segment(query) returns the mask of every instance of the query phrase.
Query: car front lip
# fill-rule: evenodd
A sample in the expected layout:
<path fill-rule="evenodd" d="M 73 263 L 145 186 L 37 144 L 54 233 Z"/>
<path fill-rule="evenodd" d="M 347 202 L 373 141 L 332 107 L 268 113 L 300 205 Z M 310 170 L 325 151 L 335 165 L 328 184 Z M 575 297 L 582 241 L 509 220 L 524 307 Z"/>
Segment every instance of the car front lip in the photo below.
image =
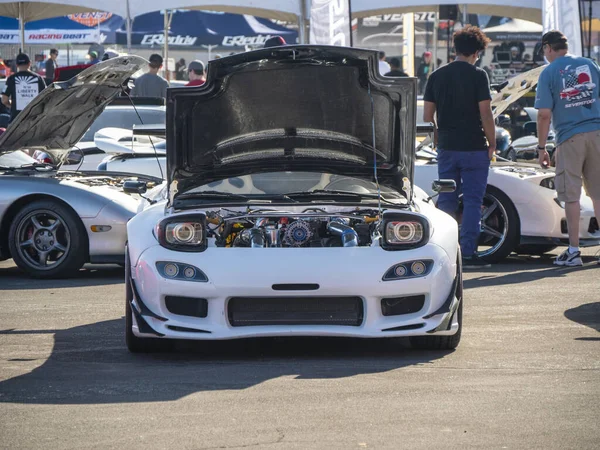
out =
<path fill-rule="evenodd" d="M 455 320 L 451 321 L 458 306 L 456 264 L 450 261 L 444 250 L 433 243 L 415 251 L 388 252 L 379 248 L 277 249 L 254 249 L 210 248 L 201 255 L 169 251 L 157 246 L 147 249 L 132 269 L 134 333 L 139 336 L 158 336 L 177 339 L 215 340 L 272 336 L 338 336 L 372 338 L 434 334 L 454 334 L 458 328 Z M 360 326 L 328 325 L 267 325 L 235 327 L 229 323 L 227 312 L 229 299 L 236 296 L 253 297 L 299 297 L 358 296 L 363 301 L 364 318 Z M 384 282 L 381 277 L 393 264 L 416 259 L 431 259 L 435 261 L 433 271 L 426 277 Z M 206 273 L 210 282 L 200 283 L 166 279 L 157 273 L 155 262 L 168 260 L 194 265 Z M 208 299 L 208 313 L 206 318 L 177 315 L 168 311 L 164 302 L 167 295 Z M 420 311 L 399 316 L 383 316 L 381 308 L 381 298 L 425 294 L 425 303 Z M 317 291 L 274 292 L 271 285 L 278 283 L 314 283 L 320 285 Z M 322 261 L 324 270 L 314 269 L 314 261 Z"/>

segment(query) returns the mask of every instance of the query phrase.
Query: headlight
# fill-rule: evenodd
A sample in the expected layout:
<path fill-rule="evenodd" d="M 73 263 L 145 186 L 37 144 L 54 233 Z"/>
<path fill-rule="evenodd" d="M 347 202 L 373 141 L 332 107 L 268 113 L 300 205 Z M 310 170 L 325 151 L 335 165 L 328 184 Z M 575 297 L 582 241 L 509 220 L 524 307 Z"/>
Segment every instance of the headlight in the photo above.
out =
<path fill-rule="evenodd" d="M 206 216 L 203 214 L 196 214 L 192 215 L 186 215 L 171 217 L 160 222 L 157 227 L 157 235 L 160 245 L 166 248 L 173 250 L 196 252 L 204 251 L 206 248 L 205 231 L 206 227 Z"/>
<path fill-rule="evenodd" d="M 383 221 L 384 228 L 383 237 L 383 243 L 382 247 L 387 250 L 398 250 L 416 248 L 426 244 L 429 237 L 429 222 L 423 217 L 418 215 L 401 213 L 384 214 Z"/>
<path fill-rule="evenodd" d="M 555 177 L 550 177 L 548 178 L 542 179 L 540 183 L 540 186 L 553 190 L 555 190 Z"/>

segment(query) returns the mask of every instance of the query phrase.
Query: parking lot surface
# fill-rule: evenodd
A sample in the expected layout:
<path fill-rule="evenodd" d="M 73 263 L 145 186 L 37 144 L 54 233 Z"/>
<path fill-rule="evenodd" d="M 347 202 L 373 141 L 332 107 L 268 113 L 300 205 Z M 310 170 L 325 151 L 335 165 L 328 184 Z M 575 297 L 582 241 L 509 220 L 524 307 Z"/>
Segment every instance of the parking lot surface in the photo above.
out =
<path fill-rule="evenodd" d="M 10 260 L 0 263 L 0 448 L 137 448 L 220 449 L 255 448 L 275 449 L 422 448 L 561 448 L 598 449 L 600 436 L 600 268 L 592 257 L 597 250 L 586 250 L 583 268 L 553 268 L 551 256 L 539 258 L 515 257 L 484 271 L 465 273 L 464 331 L 460 347 L 454 352 L 425 352 L 412 350 L 403 340 L 280 339 L 180 344 L 172 354 L 130 355 L 124 345 L 124 298 L 123 269 L 117 266 L 86 266 L 74 280 L 33 280 L 19 272 Z"/>

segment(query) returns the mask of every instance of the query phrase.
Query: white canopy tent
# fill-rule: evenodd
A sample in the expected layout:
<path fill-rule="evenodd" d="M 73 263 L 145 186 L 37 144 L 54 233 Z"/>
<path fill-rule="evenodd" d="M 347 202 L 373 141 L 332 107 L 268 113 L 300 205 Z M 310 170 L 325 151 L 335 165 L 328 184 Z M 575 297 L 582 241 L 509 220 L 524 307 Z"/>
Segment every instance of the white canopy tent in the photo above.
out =
<path fill-rule="evenodd" d="M 25 23 L 32 21 L 45 19 L 63 15 L 73 14 L 77 13 L 99 11 L 98 0 L 48 0 L 26 1 L 14 1 L 0 0 L 0 16 L 11 17 L 19 20 L 19 32 L 21 48 L 23 49 L 25 44 Z"/>
<path fill-rule="evenodd" d="M 418 12 L 437 11 L 439 5 L 453 5 L 457 4 L 461 7 L 466 6 L 469 13 L 501 16 L 521 19 L 541 24 L 542 22 L 542 0 L 505 0 L 501 2 L 494 0 L 466 0 L 460 1 L 442 0 L 352 0 L 352 9 L 354 17 L 366 17 L 374 15 L 410 12 Z"/>
<path fill-rule="evenodd" d="M 543 26 L 540 24 L 519 19 L 513 19 L 503 24 L 491 27 L 485 28 L 483 30 L 490 38 L 500 40 L 506 40 L 497 37 L 506 36 L 512 36 L 513 39 L 522 40 L 540 40 L 543 32 Z"/>

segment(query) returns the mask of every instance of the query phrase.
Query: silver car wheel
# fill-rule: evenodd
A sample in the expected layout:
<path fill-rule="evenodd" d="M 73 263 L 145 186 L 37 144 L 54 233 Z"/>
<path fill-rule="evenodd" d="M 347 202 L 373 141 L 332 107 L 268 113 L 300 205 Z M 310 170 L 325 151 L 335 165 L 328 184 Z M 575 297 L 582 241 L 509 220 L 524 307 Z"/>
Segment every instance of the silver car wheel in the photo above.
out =
<path fill-rule="evenodd" d="M 485 247 L 477 252 L 480 257 L 484 257 L 495 253 L 505 242 L 508 230 L 508 215 L 506 210 L 500 201 L 494 196 L 487 192 L 484 197 L 484 205 L 482 213 L 481 226 L 481 235 L 479 241 L 479 247 Z"/>
<path fill-rule="evenodd" d="M 25 216 L 18 225 L 15 237 L 17 240 L 17 250 L 22 259 L 29 265 L 38 270 L 49 270 L 60 264 L 68 255 L 71 245 L 71 239 L 68 227 L 65 224 L 64 219 L 54 212 L 49 210 L 35 210 Z"/>

